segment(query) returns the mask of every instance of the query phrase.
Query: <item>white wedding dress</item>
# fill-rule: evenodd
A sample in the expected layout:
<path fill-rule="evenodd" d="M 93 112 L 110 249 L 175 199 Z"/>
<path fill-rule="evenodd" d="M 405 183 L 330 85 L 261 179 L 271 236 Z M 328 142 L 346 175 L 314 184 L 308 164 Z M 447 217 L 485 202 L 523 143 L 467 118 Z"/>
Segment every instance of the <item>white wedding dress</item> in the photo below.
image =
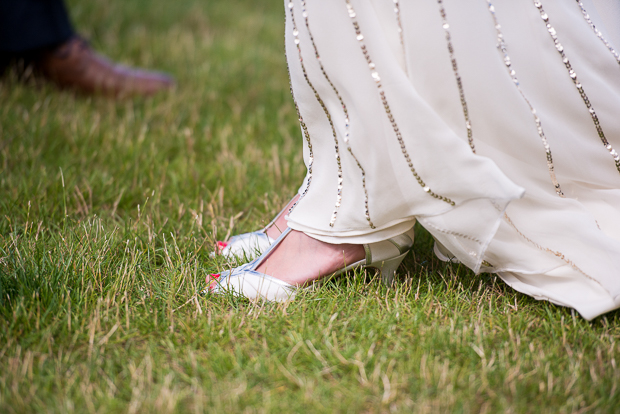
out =
<path fill-rule="evenodd" d="M 301 190 L 302 197 L 288 217 L 289 227 L 329 243 L 370 243 L 393 237 L 411 228 L 417 219 L 439 243 L 444 256 L 453 256 L 476 272 L 494 272 L 515 289 L 531 296 L 576 309 L 588 320 L 620 306 L 620 156 L 620 70 L 620 2 L 616 0 L 496 0 L 330 0 L 286 0 L 286 50 L 293 92 L 300 116 L 308 174 Z"/>

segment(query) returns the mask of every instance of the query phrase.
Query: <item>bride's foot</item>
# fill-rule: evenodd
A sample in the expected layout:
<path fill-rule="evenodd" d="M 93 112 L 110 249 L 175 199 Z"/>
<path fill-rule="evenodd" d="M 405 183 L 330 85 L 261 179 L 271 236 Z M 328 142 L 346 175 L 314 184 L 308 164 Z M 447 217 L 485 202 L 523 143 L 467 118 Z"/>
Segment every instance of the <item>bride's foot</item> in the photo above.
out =
<path fill-rule="evenodd" d="M 337 272 L 354 263 L 363 263 L 366 253 L 363 245 L 345 244 L 330 244 L 312 238 L 301 232 L 286 228 L 285 234 L 265 253 L 259 259 L 241 266 L 229 272 L 209 275 L 206 280 L 209 291 L 218 290 L 219 287 L 229 285 L 232 277 L 233 290 L 247 297 L 253 298 L 259 296 L 269 300 L 281 300 L 295 296 L 291 290 Z"/>
<path fill-rule="evenodd" d="M 401 262 L 413 245 L 413 229 L 386 240 L 374 243 L 361 245 L 342 244 L 337 245 L 321 242 L 288 228 L 262 256 L 255 260 L 229 271 L 207 277 L 208 288 L 204 292 L 222 293 L 228 292 L 236 296 L 244 296 L 250 299 L 262 299 L 272 301 L 291 300 L 296 294 L 298 288 L 321 277 L 337 274 L 358 267 L 372 267 L 378 269 L 385 284 L 391 287 L 397 269 Z"/>
<path fill-rule="evenodd" d="M 312 238 L 301 232 L 291 231 L 287 236 L 256 269 L 257 272 L 262 273 L 296 286 L 300 286 L 336 272 L 350 264 L 363 260 L 366 256 L 365 251 L 362 245 L 346 244 L 329 244 Z"/>

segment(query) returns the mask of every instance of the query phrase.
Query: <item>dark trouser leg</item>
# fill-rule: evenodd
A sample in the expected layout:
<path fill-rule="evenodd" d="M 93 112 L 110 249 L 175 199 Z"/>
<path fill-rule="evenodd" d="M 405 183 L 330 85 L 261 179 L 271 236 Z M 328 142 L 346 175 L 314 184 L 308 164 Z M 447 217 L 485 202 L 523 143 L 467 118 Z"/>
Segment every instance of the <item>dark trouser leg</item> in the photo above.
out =
<path fill-rule="evenodd" d="M 74 33 L 63 0 L 0 0 L 0 76 L 10 61 L 15 58 L 29 60 L 35 57 L 37 53 L 46 48 L 54 47 L 67 41 Z"/>
<path fill-rule="evenodd" d="M 74 33 L 66 9 L 62 0 L 0 0 L 0 52 L 15 54 L 25 53 L 29 51 L 58 45 L 69 39 Z"/>

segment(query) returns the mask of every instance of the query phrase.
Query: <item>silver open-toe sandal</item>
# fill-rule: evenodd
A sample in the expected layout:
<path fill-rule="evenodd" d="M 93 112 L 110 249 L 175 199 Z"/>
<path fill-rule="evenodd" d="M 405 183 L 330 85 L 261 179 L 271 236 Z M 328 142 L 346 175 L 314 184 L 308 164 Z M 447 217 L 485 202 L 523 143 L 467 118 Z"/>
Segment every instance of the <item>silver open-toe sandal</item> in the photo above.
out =
<path fill-rule="evenodd" d="M 296 294 L 301 287 L 290 284 L 268 275 L 255 271 L 261 264 L 292 230 L 288 227 L 269 247 L 260 257 L 231 271 L 226 271 L 219 274 L 211 275 L 210 286 L 203 292 L 216 293 L 230 293 L 234 296 L 242 296 L 252 300 L 259 299 L 270 301 L 285 301 L 293 299 Z M 336 276 L 356 268 L 375 268 L 380 271 L 382 280 L 387 286 L 392 286 L 396 270 L 413 245 L 414 236 L 413 228 L 406 232 L 384 241 L 363 245 L 366 253 L 366 258 L 343 268 L 331 276 Z"/>

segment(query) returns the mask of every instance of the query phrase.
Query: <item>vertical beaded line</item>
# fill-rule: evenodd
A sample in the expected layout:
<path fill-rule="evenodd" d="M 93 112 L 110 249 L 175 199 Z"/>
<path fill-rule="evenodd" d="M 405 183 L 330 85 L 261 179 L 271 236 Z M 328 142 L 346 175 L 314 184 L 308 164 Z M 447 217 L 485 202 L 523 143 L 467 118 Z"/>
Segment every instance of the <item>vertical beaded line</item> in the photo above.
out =
<path fill-rule="evenodd" d="M 314 86 L 310 80 L 306 70 L 301 51 L 299 33 L 294 14 L 294 5 L 293 0 L 290 0 L 288 4 L 293 26 L 294 43 L 295 43 L 298 51 L 299 59 L 304 77 L 308 85 L 312 90 L 317 100 L 321 106 L 329 122 L 334 140 L 336 153 L 335 153 L 338 169 L 338 184 L 337 199 L 329 225 L 333 228 L 337 217 L 338 210 L 341 204 L 342 197 L 343 179 L 341 160 L 338 141 L 336 131 L 330 114 L 326 106 Z M 307 18 L 307 12 L 303 10 L 303 17 Z"/>
<path fill-rule="evenodd" d="M 344 114 L 345 128 L 344 141 L 348 151 L 355 161 L 361 172 L 362 178 L 362 184 L 365 197 L 364 205 L 365 209 L 364 211 L 365 217 L 369 225 L 372 229 L 376 229 L 370 217 L 369 208 L 368 194 L 366 186 L 366 178 L 365 171 L 361 164 L 353 152 L 349 143 L 350 139 L 350 120 L 348 110 L 339 92 L 329 77 L 323 65 L 309 25 L 308 16 L 306 9 L 306 0 L 301 0 L 302 8 L 302 14 L 305 20 L 305 25 L 315 52 L 315 56 L 319 64 L 322 74 L 329 84 L 339 100 Z"/>
<path fill-rule="evenodd" d="M 292 86 L 292 78 L 289 64 L 288 55 L 287 58 L 287 72 L 289 76 L 289 87 L 290 91 L 295 107 L 303 134 L 307 144 L 309 153 L 308 174 L 308 180 L 306 184 L 306 188 L 294 204 L 289 208 L 288 213 L 289 215 L 299 203 L 307 194 L 309 190 L 312 180 L 313 166 L 313 162 L 314 158 L 311 139 L 308 129 L 304 121 L 295 98 Z M 286 54 L 286 47 L 285 49 L 285 56 Z M 286 12 L 285 15 L 286 18 Z"/>
<path fill-rule="evenodd" d="M 398 26 L 398 31 L 400 39 L 403 54 L 403 58 L 405 67 L 405 73 L 408 75 L 407 55 L 405 46 L 403 26 L 402 25 L 400 6 L 399 0 L 393 0 L 394 4 L 394 13 L 395 13 Z"/>
<path fill-rule="evenodd" d="M 537 0 L 534 1 L 534 5 L 539 11 L 541 17 L 546 26 L 547 30 L 553 40 L 556 49 L 559 53 L 571 79 L 575 85 L 588 110 L 598 134 L 603 144 L 613 158 L 615 163 L 616 168 L 620 173 L 620 156 L 613 148 L 607 139 L 604 133 L 597 115 L 590 101 L 585 92 L 583 87 L 579 81 L 576 73 L 572 67 L 568 58 L 567 58 L 563 47 L 559 41 L 555 29 L 549 22 L 549 17 L 544 10 L 541 2 Z"/>
<path fill-rule="evenodd" d="M 620 55 L 604 37 L 602 33 L 595 26 L 585 8 L 581 0 L 576 0 L 581 10 L 583 16 L 586 21 L 592 29 L 596 35 L 603 43 L 615 58 L 618 64 L 620 64 Z"/>
<path fill-rule="evenodd" d="M 356 12 L 351 4 L 350 0 L 346 0 L 347 10 L 356 34 L 356 38 L 358 41 L 363 54 L 367 62 L 373 79 L 376 83 L 383 106 L 394 131 L 401 148 L 402 153 L 414 177 L 423 190 L 432 197 L 454 206 L 455 202 L 448 198 L 435 193 L 421 178 L 415 169 L 409 155 L 401 133 L 395 120 L 387 100 L 386 95 L 381 83 L 381 79 L 374 63 L 371 59 L 364 41 L 364 37 L 362 33 L 359 25 L 356 19 Z"/>
<path fill-rule="evenodd" d="M 307 194 L 309 190 L 312 180 L 313 166 L 313 162 L 314 158 L 311 140 L 309 132 L 298 107 L 297 103 L 293 96 L 295 107 L 301 127 L 303 131 L 303 134 L 306 140 L 309 151 L 308 178 L 305 190 L 303 192 L 294 204 L 289 208 L 288 213 L 289 215 L 299 203 Z M 291 95 L 293 92 L 291 86 Z"/>
<path fill-rule="evenodd" d="M 447 16 L 443 4 L 443 0 L 438 0 L 438 2 L 442 19 L 442 26 L 444 30 L 448 49 L 453 70 L 456 80 L 459 92 L 460 100 L 464 116 L 468 142 L 473 153 L 476 153 L 475 148 L 471 124 L 469 116 L 467 104 L 464 93 L 461 76 L 460 76 L 456 59 L 454 53 L 453 45 L 451 41 L 450 26 L 447 20 Z"/>
<path fill-rule="evenodd" d="M 497 48 L 503 56 L 503 61 L 512 80 L 519 93 L 528 106 L 534 118 L 538 133 L 544 147 L 546 155 L 547 164 L 552 183 L 558 196 L 565 197 L 556 176 L 551 150 L 544 132 L 541 121 L 537 114 L 537 112 L 529 100 L 525 95 L 521 87 L 515 71 L 512 66 L 511 60 L 509 55 L 507 49 L 503 34 L 495 12 L 495 9 L 490 0 L 487 0 L 488 9 L 492 16 L 497 34 Z"/>
<path fill-rule="evenodd" d="M 552 254 L 569 265 L 574 269 L 579 272 L 587 278 L 595 282 L 601 286 L 606 290 L 603 286 L 600 281 L 591 276 L 586 273 L 564 254 L 564 253 L 544 247 L 528 237 L 518 229 L 507 213 L 504 213 L 504 219 L 517 233 L 520 236 L 535 247 L 541 251 Z"/>

